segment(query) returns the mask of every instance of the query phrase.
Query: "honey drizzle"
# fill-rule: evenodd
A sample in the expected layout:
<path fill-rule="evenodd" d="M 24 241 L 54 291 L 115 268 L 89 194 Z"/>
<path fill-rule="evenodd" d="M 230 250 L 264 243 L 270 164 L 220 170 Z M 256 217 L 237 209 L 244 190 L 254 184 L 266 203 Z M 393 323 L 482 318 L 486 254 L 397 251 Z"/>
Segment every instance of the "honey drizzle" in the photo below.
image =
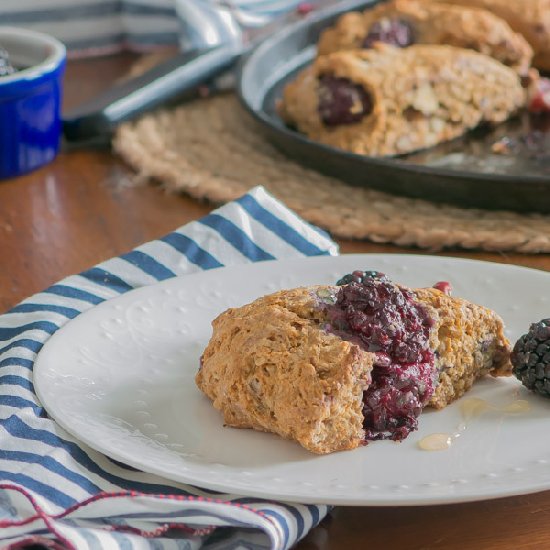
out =
<path fill-rule="evenodd" d="M 478 417 L 488 410 L 499 412 L 506 414 L 520 414 L 530 411 L 530 405 L 528 401 L 519 399 L 513 401 L 507 405 L 500 408 L 493 405 L 481 398 L 466 398 L 460 404 L 461 412 L 463 420 L 457 427 L 453 433 L 437 433 L 431 434 L 423 438 L 418 442 L 418 446 L 421 450 L 428 451 L 437 451 L 446 450 L 450 448 L 455 440 L 460 437 L 461 433 L 465 431 L 472 420 Z"/>

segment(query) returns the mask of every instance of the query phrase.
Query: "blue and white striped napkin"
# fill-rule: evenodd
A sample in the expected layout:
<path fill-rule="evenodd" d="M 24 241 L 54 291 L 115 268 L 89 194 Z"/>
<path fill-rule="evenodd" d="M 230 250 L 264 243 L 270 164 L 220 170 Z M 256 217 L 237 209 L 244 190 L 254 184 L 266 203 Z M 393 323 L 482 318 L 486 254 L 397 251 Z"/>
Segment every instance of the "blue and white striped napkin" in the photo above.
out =
<path fill-rule="evenodd" d="M 260 186 L 241 198 L 216 210 L 201 220 L 190 223 L 160 239 L 71 277 L 24 301 L 0 318 L 0 548 L 20 548 L 27 543 L 40 543 L 52 548 L 89 549 L 167 549 L 270 548 L 280 550 L 291 547 L 327 514 L 327 506 L 292 505 L 213 492 L 170 482 L 117 463 L 80 443 L 49 418 L 35 395 L 33 385 L 33 363 L 44 344 L 55 331 L 85 310 L 132 289 L 172 277 L 223 266 L 273 259 L 339 253 L 336 244 L 324 233 L 305 222 L 271 196 Z"/>

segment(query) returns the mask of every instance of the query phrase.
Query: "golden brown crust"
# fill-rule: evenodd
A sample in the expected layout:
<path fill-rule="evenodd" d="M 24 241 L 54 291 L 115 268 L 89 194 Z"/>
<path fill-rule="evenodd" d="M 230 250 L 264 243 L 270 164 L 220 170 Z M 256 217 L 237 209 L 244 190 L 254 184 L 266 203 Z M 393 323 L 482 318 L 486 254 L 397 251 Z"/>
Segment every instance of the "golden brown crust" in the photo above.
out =
<path fill-rule="evenodd" d="M 201 359 L 201 367 L 196 376 L 196 384 L 212 401 L 215 408 L 221 411 L 228 426 L 272 432 L 298 442 L 308 450 L 319 454 L 356 448 L 364 442 L 362 405 L 363 392 L 370 383 L 374 356 L 357 345 L 321 329 L 326 314 L 321 302 L 336 295 L 338 287 L 317 286 L 281 291 L 258 299 L 250 304 L 223 312 L 213 323 L 213 335 Z M 506 375 L 510 372 L 509 354 L 510 346 L 504 335 L 502 322 L 494 312 L 461 299 L 449 297 L 435 289 L 415 289 L 414 293 L 419 301 L 428 307 L 435 322 L 430 343 L 438 356 L 436 367 L 441 368 L 439 385 L 430 403 L 433 407 L 442 408 L 467 391 L 475 379 L 485 374 Z"/>
<path fill-rule="evenodd" d="M 428 147 L 455 138 L 484 121 L 497 123 L 503 121 L 525 104 L 525 92 L 516 73 L 493 59 L 473 51 L 448 46 L 428 45 L 417 45 L 402 49 L 384 46 L 375 49 L 340 52 L 320 57 L 285 88 L 279 112 L 284 119 L 314 140 L 359 154 L 374 155 L 388 155 L 401 154 Z M 345 78 L 365 89 L 372 99 L 373 111 L 359 122 L 330 127 L 324 124 L 318 112 L 319 77 L 324 75 Z"/>
<path fill-rule="evenodd" d="M 436 363 L 440 372 L 438 384 L 429 405 L 439 409 L 444 407 L 461 396 L 470 389 L 476 379 L 488 374 L 495 376 L 510 376 L 512 368 L 509 358 L 511 349 L 510 344 L 504 334 L 504 323 L 494 311 L 459 298 L 449 296 L 433 288 L 414 289 L 415 295 L 420 302 L 427 304 L 436 309 L 439 314 L 438 332 L 439 344 L 436 350 Z"/>
<path fill-rule="evenodd" d="M 373 24 L 391 18 L 396 18 L 409 24 L 413 31 L 415 44 L 441 44 L 472 49 L 492 57 L 523 75 L 527 73 L 533 56 L 532 48 L 521 34 L 514 32 L 507 22 L 490 12 L 480 8 L 434 3 L 418 0 L 393 0 L 362 12 L 350 12 L 339 18 L 335 25 L 325 30 L 321 35 L 318 46 L 318 55 L 324 55 L 338 51 L 361 48 L 364 40 Z"/>
<path fill-rule="evenodd" d="M 550 70 L 550 0 L 428 0 L 435 2 L 482 8 L 490 11 L 505 20 L 513 30 L 523 35 L 534 51 L 533 66 L 545 70 Z"/>
<path fill-rule="evenodd" d="M 213 336 L 202 357 L 202 366 L 196 377 L 197 386 L 213 401 L 213 406 L 222 412 L 226 425 L 272 432 L 297 441 L 308 450 L 318 454 L 355 448 L 362 443 L 364 437 L 362 407 L 363 389 L 369 385 L 374 355 L 319 328 L 322 312 L 317 308 L 316 288 L 300 288 L 269 295 L 241 308 L 227 310 L 213 322 Z"/>

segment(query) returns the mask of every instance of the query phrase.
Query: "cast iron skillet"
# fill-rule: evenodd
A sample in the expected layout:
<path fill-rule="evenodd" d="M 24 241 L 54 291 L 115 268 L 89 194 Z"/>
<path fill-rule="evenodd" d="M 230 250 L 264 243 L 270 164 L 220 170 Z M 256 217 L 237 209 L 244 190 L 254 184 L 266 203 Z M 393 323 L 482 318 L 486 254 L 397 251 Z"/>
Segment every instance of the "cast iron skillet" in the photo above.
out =
<path fill-rule="evenodd" d="M 480 128 L 457 140 L 406 156 L 377 158 L 354 154 L 315 142 L 285 125 L 276 113 L 276 103 L 285 84 L 292 79 L 298 70 L 312 61 L 315 55 L 315 46 L 321 30 L 333 23 L 343 10 L 339 8 L 313 17 L 288 27 L 265 41 L 245 59 L 240 68 L 238 91 L 242 103 L 258 122 L 271 142 L 288 156 L 325 174 L 337 177 L 353 185 L 364 186 L 395 194 L 472 207 L 546 213 L 550 213 L 550 116 L 535 116 L 525 113 L 494 128 Z M 492 144 L 504 137 L 513 138 L 514 154 L 498 155 L 491 151 Z M 377 2 L 359 2 L 346 4 L 346 9 L 361 9 Z"/>

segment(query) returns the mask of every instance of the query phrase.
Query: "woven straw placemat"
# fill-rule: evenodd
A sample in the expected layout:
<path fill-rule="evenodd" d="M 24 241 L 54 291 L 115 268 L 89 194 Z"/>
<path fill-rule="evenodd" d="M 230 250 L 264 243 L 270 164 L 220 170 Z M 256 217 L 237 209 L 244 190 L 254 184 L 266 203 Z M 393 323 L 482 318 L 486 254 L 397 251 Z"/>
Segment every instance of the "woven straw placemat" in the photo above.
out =
<path fill-rule="evenodd" d="M 436 250 L 451 247 L 497 251 L 512 251 L 530 253 L 550 252 L 550 216 L 517 214 L 510 212 L 467 209 L 390 195 L 378 191 L 350 186 L 336 179 L 324 176 L 289 160 L 266 141 L 251 118 L 231 93 L 194 101 L 170 110 L 157 111 L 135 122 L 121 125 L 114 139 L 114 148 L 141 176 L 158 181 L 170 191 L 184 192 L 195 198 L 220 203 L 235 199 L 259 183 L 307 220 L 326 229 L 335 237 L 370 240 L 374 242 L 416 246 Z"/>

